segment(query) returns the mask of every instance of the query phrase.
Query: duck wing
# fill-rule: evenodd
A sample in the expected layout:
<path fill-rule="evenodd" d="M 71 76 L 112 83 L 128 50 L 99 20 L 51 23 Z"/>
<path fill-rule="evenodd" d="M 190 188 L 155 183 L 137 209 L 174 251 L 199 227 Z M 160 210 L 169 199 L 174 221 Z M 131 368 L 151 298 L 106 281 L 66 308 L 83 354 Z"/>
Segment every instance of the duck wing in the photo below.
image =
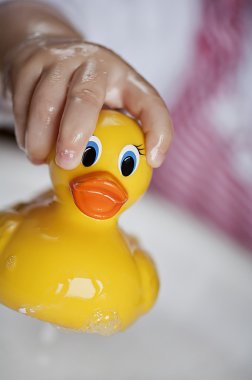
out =
<path fill-rule="evenodd" d="M 9 240 L 12 236 L 20 224 L 24 219 L 27 213 L 34 208 L 41 205 L 50 204 L 54 200 L 55 196 L 52 190 L 49 190 L 37 196 L 29 202 L 25 203 L 21 203 L 17 204 L 10 209 L 0 212 L 0 255 L 6 246 Z"/>
<path fill-rule="evenodd" d="M 0 212 L 0 255 L 3 250 L 12 236 L 18 226 L 22 220 L 23 219 L 21 214 L 14 210 L 10 210 L 5 212 Z"/>

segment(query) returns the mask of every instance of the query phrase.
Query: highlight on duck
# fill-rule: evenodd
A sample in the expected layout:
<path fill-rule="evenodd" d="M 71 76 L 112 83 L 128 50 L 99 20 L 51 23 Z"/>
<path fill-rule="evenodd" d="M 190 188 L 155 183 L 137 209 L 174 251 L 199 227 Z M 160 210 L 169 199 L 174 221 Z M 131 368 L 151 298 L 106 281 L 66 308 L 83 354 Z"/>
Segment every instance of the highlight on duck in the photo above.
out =
<path fill-rule="evenodd" d="M 25 204 L 19 204 L 0 213 L 0 302 L 8 307 L 27 315 L 65 328 L 108 335 L 125 329 L 153 306 L 158 293 L 159 283 L 156 268 L 150 256 L 139 247 L 137 240 L 123 232 L 118 225 L 118 216 L 136 201 L 147 189 L 151 178 L 152 170 L 146 160 L 143 132 L 136 121 L 121 113 L 110 110 L 102 110 L 94 133 L 83 152 L 82 161 L 76 169 L 64 170 L 55 164 L 55 151 L 51 155 L 48 162 L 53 188 L 30 202 Z"/>

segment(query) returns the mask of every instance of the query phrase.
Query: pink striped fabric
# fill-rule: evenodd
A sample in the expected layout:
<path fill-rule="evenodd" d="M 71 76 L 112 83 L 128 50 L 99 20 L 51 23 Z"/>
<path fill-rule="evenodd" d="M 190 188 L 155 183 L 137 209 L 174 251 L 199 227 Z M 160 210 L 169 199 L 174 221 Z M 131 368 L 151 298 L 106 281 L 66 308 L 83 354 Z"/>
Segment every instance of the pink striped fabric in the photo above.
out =
<path fill-rule="evenodd" d="M 194 62 L 191 73 L 183 92 L 172 111 L 171 109 L 175 128 L 175 138 L 164 165 L 154 174 L 153 185 L 172 202 L 191 211 L 204 219 L 212 222 L 241 243 L 252 249 L 252 182 L 243 180 L 238 176 L 233 164 L 235 137 L 226 136 L 219 131 L 214 124 L 209 105 L 212 100 L 218 98 L 219 94 L 227 94 L 234 90 L 235 82 L 243 56 L 243 47 L 247 32 L 245 25 L 245 19 L 250 6 L 249 1 L 229 0 L 205 0 L 202 15 L 202 25 L 197 37 Z M 250 146 L 252 156 L 252 124 L 247 142 Z"/>

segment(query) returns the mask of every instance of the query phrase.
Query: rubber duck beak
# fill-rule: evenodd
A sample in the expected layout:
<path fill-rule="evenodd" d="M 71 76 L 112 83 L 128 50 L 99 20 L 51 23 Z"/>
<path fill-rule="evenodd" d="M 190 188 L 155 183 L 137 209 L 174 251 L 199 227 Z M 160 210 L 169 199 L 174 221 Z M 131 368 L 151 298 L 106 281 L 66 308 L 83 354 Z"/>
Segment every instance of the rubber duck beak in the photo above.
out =
<path fill-rule="evenodd" d="M 126 191 L 119 182 L 110 174 L 106 172 L 93 172 L 73 179 L 70 183 L 70 187 L 73 198 L 76 205 L 80 210 L 82 212 L 86 215 L 93 218 L 102 220 L 111 218 L 118 213 L 118 212 L 128 199 L 128 195 Z"/>

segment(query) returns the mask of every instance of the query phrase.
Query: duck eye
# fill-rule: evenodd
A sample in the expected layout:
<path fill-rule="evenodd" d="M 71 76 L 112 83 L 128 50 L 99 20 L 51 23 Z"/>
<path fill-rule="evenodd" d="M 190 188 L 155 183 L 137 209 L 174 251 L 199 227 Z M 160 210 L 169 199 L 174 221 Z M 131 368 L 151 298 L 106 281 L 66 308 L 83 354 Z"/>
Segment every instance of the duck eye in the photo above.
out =
<path fill-rule="evenodd" d="M 122 150 L 119 156 L 118 164 L 120 172 L 121 172 L 123 176 L 128 176 L 130 175 L 136 170 L 139 163 L 139 152 L 137 148 L 133 145 L 126 145 Z"/>
<path fill-rule="evenodd" d="M 102 145 L 98 137 L 94 136 L 92 136 L 89 140 L 89 141 L 83 154 L 82 159 L 82 163 L 85 167 L 89 167 L 96 163 L 100 157 L 102 150 Z"/>

